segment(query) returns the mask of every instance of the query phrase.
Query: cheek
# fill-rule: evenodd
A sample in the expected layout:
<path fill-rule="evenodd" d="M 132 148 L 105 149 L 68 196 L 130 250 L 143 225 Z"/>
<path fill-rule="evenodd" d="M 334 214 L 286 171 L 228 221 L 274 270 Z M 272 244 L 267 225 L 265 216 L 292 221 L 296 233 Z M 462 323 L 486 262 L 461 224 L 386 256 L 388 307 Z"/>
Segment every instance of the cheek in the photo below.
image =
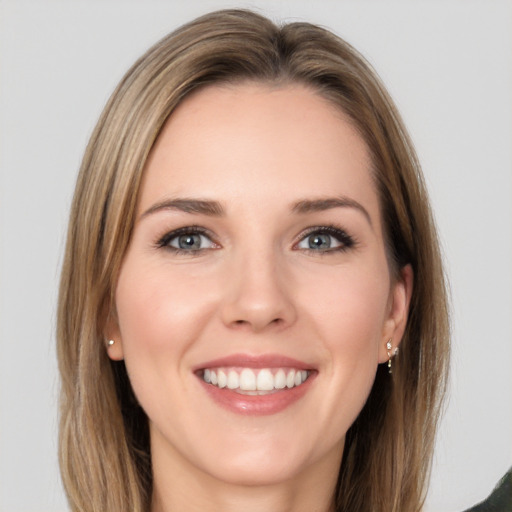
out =
<path fill-rule="evenodd" d="M 337 400 L 334 395 L 343 396 L 345 411 L 349 417 L 355 417 L 364 403 L 373 383 L 379 359 L 380 350 L 388 305 L 390 283 L 386 272 L 378 271 L 371 272 L 371 266 L 352 266 L 344 271 L 340 270 L 334 279 L 331 275 L 324 278 L 317 276 L 316 285 L 309 288 L 309 292 L 303 295 L 303 306 L 304 316 L 309 315 L 321 343 L 327 366 L 328 377 L 332 384 L 333 401 Z M 383 267 L 378 265 L 377 270 Z"/>
<path fill-rule="evenodd" d="M 139 402 L 150 419 L 159 418 L 160 424 L 173 425 L 173 410 L 185 408 L 188 404 L 181 399 L 186 395 L 186 384 L 189 371 L 187 355 L 214 311 L 212 293 L 203 293 L 199 284 L 200 278 L 192 273 L 174 272 L 164 265 L 142 262 L 137 258 L 128 254 L 121 270 L 116 291 L 116 307 L 125 364 L 133 390 Z M 162 390 L 172 390 L 173 407 L 169 406 L 169 396 Z"/>
<path fill-rule="evenodd" d="M 116 292 L 116 305 L 124 358 L 126 366 L 134 392 L 150 417 L 154 413 L 153 409 L 158 406 L 158 397 L 164 387 L 178 391 L 184 382 L 181 378 L 188 370 L 185 365 L 187 353 L 196 340 L 213 310 L 211 294 L 202 293 L 193 275 L 184 276 L 156 265 L 139 265 L 136 259 L 128 256 L 121 271 Z"/>
<path fill-rule="evenodd" d="M 116 293 L 116 305 L 125 354 L 137 350 L 173 350 L 178 351 L 192 338 L 196 327 L 199 328 L 199 318 L 208 314 L 212 300 L 208 293 L 201 293 L 201 284 L 195 280 L 193 275 L 166 271 L 167 270 L 149 265 L 145 267 L 127 258 L 121 272 Z"/>
<path fill-rule="evenodd" d="M 317 273 L 308 288 L 304 282 L 301 287 L 302 291 L 299 297 L 302 316 L 311 328 L 310 333 L 321 346 L 322 370 L 322 399 L 315 404 L 315 413 L 324 427 L 322 436 L 327 447 L 339 441 L 341 435 L 345 434 L 362 409 L 372 388 L 379 360 L 379 348 L 382 342 L 382 331 L 386 316 L 389 293 L 389 281 L 386 277 L 386 273 L 371 271 L 371 266 L 359 267 L 353 265 L 348 268 L 340 268 L 334 273 L 332 268 L 322 276 L 323 271 Z"/>
<path fill-rule="evenodd" d="M 356 353 L 375 352 L 380 342 L 385 319 L 389 294 L 389 281 L 386 277 L 386 273 L 370 272 L 364 268 L 359 269 L 352 267 L 336 274 L 327 272 L 325 276 L 318 275 L 309 287 L 303 286 L 302 302 L 305 315 L 309 315 L 316 325 L 330 350 L 345 350 Z"/>

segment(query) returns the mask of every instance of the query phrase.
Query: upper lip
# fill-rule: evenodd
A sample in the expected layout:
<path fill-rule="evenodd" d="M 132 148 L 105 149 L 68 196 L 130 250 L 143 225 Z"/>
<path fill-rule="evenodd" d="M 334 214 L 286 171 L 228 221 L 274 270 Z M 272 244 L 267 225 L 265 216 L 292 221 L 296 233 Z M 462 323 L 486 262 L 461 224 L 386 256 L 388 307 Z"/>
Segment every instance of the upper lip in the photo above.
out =
<path fill-rule="evenodd" d="M 311 364 L 286 356 L 278 354 L 264 354 L 260 355 L 240 354 L 234 354 L 208 361 L 195 366 L 194 371 L 198 371 L 208 368 L 231 367 L 242 367 L 258 369 L 267 368 L 292 368 L 302 370 L 312 370 L 313 368 Z"/>

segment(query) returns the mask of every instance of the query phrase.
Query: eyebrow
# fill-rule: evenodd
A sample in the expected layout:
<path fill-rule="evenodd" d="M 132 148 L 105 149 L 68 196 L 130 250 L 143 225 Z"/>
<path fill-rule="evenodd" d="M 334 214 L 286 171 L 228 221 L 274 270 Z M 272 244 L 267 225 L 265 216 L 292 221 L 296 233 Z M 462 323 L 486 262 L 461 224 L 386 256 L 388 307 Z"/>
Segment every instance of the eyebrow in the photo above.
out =
<path fill-rule="evenodd" d="M 220 203 L 216 201 L 187 198 L 182 198 L 178 199 L 167 199 L 157 203 L 152 206 L 141 215 L 139 220 L 154 213 L 165 210 L 174 210 L 181 211 L 186 213 L 199 214 L 218 217 L 225 215 L 224 209 Z"/>
<path fill-rule="evenodd" d="M 372 220 L 368 212 L 364 206 L 355 200 L 344 196 L 340 196 L 336 197 L 329 197 L 310 200 L 308 199 L 301 200 L 295 203 L 292 208 L 293 213 L 305 214 L 307 213 L 324 211 L 336 208 L 353 208 L 362 213 L 367 220 L 371 227 L 373 227 Z"/>
<path fill-rule="evenodd" d="M 215 217 L 221 217 L 225 215 L 225 211 L 220 202 L 212 200 L 189 198 L 176 198 L 174 199 L 167 199 L 154 204 L 148 209 L 142 213 L 139 219 L 140 220 L 156 212 L 167 210 L 175 210 L 187 213 L 200 214 Z M 329 197 L 314 199 L 305 199 L 298 201 L 291 206 L 291 213 L 304 214 L 324 211 L 336 208 L 353 208 L 362 213 L 369 223 L 373 228 L 372 220 L 368 212 L 360 203 L 353 199 L 343 196 Z"/>

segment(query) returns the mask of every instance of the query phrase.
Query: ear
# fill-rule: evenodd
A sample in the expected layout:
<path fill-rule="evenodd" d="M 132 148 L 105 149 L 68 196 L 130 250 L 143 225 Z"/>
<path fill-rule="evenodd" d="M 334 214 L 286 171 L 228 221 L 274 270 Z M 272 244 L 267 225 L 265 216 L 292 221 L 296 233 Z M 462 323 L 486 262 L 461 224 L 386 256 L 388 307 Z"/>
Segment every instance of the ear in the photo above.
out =
<path fill-rule="evenodd" d="M 414 277 L 412 267 L 408 264 L 401 269 L 399 277 L 392 285 L 390 292 L 387 317 L 384 323 L 383 328 L 382 341 L 379 347 L 379 363 L 386 362 L 389 358 L 388 352 L 390 352 L 386 346 L 387 342 L 391 339 L 391 354 L 393 354 L 400 344 L 407 324 L 410 302 L 412 294 Z"/>
<path fill-rule="evenodd" d="M 108 357 L 112 360 L 119 361 L 124 359 L 124 355 L 122 339 L 116 313 L 111 311 L 107 318 L 104 331 L 104 341 Z"/>

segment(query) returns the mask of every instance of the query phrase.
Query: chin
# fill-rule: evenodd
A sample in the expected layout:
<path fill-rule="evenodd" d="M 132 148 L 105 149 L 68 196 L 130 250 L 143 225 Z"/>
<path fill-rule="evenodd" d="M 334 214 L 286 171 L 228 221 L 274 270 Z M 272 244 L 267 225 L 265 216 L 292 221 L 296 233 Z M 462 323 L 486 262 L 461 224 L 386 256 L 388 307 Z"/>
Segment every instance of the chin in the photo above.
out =
<path fill-rule="evenodd" d="M 209 474 L 217 480 L 222 481 L 230 485 L 239 486 L 271 486 L 292 480 L 298 476 L 307 466 L 307 464 L 295 463 L 293 460 L 282 460 L 262 461 L 252 461 L 247 463 L 224 461 L 221 465 L 217 465 Z"/>

